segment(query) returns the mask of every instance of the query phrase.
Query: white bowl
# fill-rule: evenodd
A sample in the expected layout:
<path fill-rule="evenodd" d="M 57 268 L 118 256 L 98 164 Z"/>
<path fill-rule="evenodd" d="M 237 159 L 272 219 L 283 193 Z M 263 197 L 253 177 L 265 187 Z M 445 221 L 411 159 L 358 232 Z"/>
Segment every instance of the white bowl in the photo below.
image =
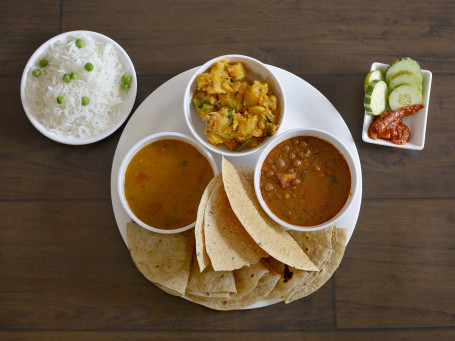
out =
<path fill-rule="evenodd" d="M 141 226 L 146 229 L 157 233 L 168 234 L 173 234 L 182 232 L 190 229 L 195 226 L 195 222 L 183 227 L 177 229 L 167 230 L 153 227 L 146 224 L 139 219 L 132 211 L 129 206 L 125 197 L 124 188 L 124 176 L 128 165 L 130 161 L 140 149 L 149 144 L 156 141 L 166 139 L 174 139 L 186 142 L 197 148 L 209 161 L 215 175 L 219 172 L 216 163 L 211 154 L 207 151 L 196 141 L 192 138 L 183 134 L 175 132 L 163 132 L 161 133 L 157 133 L 146 137 L 139 141 L 128 151 L 123 159 L 119 169 L 118 177 L 117 181 L 118 193 L 122 206 L 130 217 L 132 219 Z"/>
<path fill-rule="evenodd" d="M 278 79 L 270 69 L 264 64 L 257 60 L 247 56 L 231 54 L 233 55 L 226 55 L 215 58 L 207 62 L 197 70 L 190 80 L 185 90 L 183 106 L 186 122 L 193 136 L 206 148 L 215 153 L 232 157 L 248 155 L 254 153 L 263 148 L 268 144 L 273 141 L 281 129 L 285 115 L 285 97 L 283 89 Z M 243 62 L 248 72 L 248 79 L 253 80 L 257 80 L 268 83 L 272 92 L 276 96 L 281 112 L 281 117 L 277 131 L 273 136 L 266 137 L 263 142 L 256 147 L 251 149 L 247 148 L 239 152 L 229 150 L 225 145 L 215 146 L 211 144 L 207 141 L 206 133 L 204 133 L 205 123 L 201 120 L 192 104 L 192 99 L 197 86 L 196 76 L 205 72 L 215 63 L 226 58 L 230 62 Z"/>
<path fill-rule="evenodd" d="M 403 118 L 403 123 L 409 127 L 411 134 L 410 141 L 403 145 L 395 144 L 388 140 L 376 139 L 378 140 L 371 139 L 368 135 L 368 129 L 374 117 L 374 116 L 364 113 L 364 118 L 362 134 L 362 140 L 368 143 L 404 149 L 420 150 L 424 149 L 428 113 L 432 79 L 432 73 L 427 70 L 422 70 L 423 80 L 423 102 L 424 108 L 418 111 L 413 115 L 407 116 Z M 376 62 L 372 64 L 370 71 L 376 70 L 380 70 L 385 73 L 386 70 L 389 65 Z"/>
<path fill-rule="evenodd" d="M 254 186 L 257 198 L 265 212 L 276 222 L 288 230 L 305 231 L 316 231 L 336 224 L 338 220 L 342 218 L 352 204 L 359 185 L 359 179 L 361 179 L 360 169 L 357 168 L 353 156 L 347 147 L 336 137 L 324 131 L 317 129 L 309 129 L 299 128 L 297 129 L 293 129 L 279 135 L 273 142 L 263 149 L 256 163 L 254 174 Z M 312 226 L 299 226 L 287 223 L 276 216 L 269 208 L 261 195 L 260 184 L 261 169 L 265 159 L 272 149 L 282 142 L 295 136 L 312 136 L 317 137 L 329 142 L 341 152 L 348 164 L 351 175 L 351 187 L 349 196 L 345 204 L 338 214 L 331 219 L 318 225 Z"/>
<path fill-rule="evenodd" d="M 22 104 L 25 112 L 28 118 L 35 128 L 47 137 L 57 142 L 70 145 L 82 145 L 96 142 L 105 138 L 117 130 L 125 121 L 129 115 L 133 107 L 136 98 L 137 90 L 137 78 L 133 63 L 122 47 L 117 43 L 108 37 L 98 33 L 89 31 L 70 31 L 56 36 L 47 41 L 37 49 L 28 61 L 23 72 L 20 89 Z M 125 68 L 127 73 L 131 75 L 133 80 L 130 84 L 127 96 L 123 105 L 123 110 L 118 116 L 116 121 L 106 130 L 96 135 L 92 135 L 84 137 L 80 137 L 68 136 L 58 132 L 48 130 L 39 120 L 33 107 L 29 105 L 27 101 L 26 84 L 29 77 L 33 77 L 31 73 L 39 64 L 39 61 L 47 49 L 58 41 L 67 41 L 71 39 L 78 39 L 84 36 L 90 36 L 95 40 L 102 43 L 110 43 L 118 54 L 121 61 Z"/>

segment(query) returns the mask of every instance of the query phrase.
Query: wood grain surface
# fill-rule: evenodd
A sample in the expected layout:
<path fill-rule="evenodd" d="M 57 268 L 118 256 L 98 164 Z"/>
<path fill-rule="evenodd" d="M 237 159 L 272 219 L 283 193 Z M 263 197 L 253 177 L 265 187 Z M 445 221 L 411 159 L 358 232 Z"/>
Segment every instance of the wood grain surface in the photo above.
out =
<path fill-rule="evenodd" d="M 251 339 L 272 340 L 295 339 L 318 340 L 455 340 L 455 98 L 455 3 L 451 1 L 318 1 L 169 1 L 125 0 L 75 1 L 18 0 L 0 3 L 0 66 L 2 117 L 0 128 L 0 340 L 150 340 Z M 282 303 L 255 310 L 218 312 L 166 294 L 151 284 L 136 270 L 118 230 L 111 205 L 110 176 L 113 157 L 123 128 L 102 141 L 87 146 L 68 146 L 51 141 L 39 133 L 28 120 L 22 107 L 19 90 L 22 73 L 27 60 L 42 43 L 60 33 L 80 29 L 99 32 L 117 41 L 132 58 L 138 77 L 138 94 L 134 109 L 151 93 L 167 80 L 216 56 L 231 53 L 244 54 L 294 73 L 321 91 L 336 108 L 350 129 L 360 156 L 363 179 L 363 195 L 359 219 L 341 265 L 330 281 L 314 294 L 288 305 Z M 403 150 L 364 143 L 361 138 L 363 119 L 363 80 L 373 62 L 389 63 L 403 56 L 412 57 L 433 74 L 425 147 L 422 151 Z"/>

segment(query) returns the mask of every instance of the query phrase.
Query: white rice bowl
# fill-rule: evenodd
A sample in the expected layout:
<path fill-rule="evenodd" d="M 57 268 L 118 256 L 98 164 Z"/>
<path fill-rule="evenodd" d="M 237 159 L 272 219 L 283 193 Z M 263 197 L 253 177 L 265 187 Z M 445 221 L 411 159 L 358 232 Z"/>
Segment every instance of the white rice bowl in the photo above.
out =
<path fill-rule="evenodd" d="M 65 33 L 50 40 L 38 49 L 28 63 L 24 71 L 21 86 L 21 95 L 24 108 L 32 123 L 45 135 L 59 142 L 71 144 L 82 144 L 94 142 L 108 136 L 122 124 L 129 114 L 133 106 L 137 90 L 137 83 L 135 71 L 131 61 L 124 50 L 116 43 L 109 38 L 94 32 L 84 31 L 74 31 Z M 125 74 L 132 75 L 132 81 L 128 90 L 121 90 L 122 78 Z M 72 79 L 67 83 L 63 81 L 63 76 L 73 72 L 77 73 L 77 79 Z M 85 45 L 79 49 L 75 43 L 77 39 L 82 39 Z M 40 59 L 46 59 L 49 64 L 43 68 L 39 65 Z M 82 96 L 88 97 L 90 101 L 88 105 L 82 105 Z M 89 61 L 94 67 L 92 71 L 86 71 L 85 66 Z M 36 68 L 41 71 L 40 77 L 35 77 L 31 74 Z M 58 96 L 64 96 L 64 101 L 61 105 L 57 101 Z"/>

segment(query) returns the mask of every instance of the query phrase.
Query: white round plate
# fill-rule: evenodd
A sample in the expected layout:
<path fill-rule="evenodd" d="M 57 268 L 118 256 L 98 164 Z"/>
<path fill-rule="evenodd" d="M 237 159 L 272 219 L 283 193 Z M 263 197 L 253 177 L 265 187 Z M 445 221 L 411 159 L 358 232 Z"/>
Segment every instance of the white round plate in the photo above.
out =
<path fill-rule="evenodd" d="M 164 131 L 173 131 L 192 136 L 190 131 L 185 121 L 182 105 L 185 88 L 191 77 L 198 68 L 194 68 L 178 75 L 163 84 L 145 99 L 132 116 L 124 129 L 115 152 L 111 173 L 111 198 L 116 221 L 123 240 L 127 245 L 126 224 L 131 220 L 123 208 L 118 195 L 117 181 L 118 173 L 122 160 L 130 148 L 138 141 L 151 134 Z M 336 225 L 340 228 L 348 228 L 348 242 L 354 230 L 359 215 L 362 195 L 362 181 L 360 161 L 354 141 L 348 128 L 341 116 L 334 107 L 318 90 L 302 79 L 291 73 L 279 68 L 268 65 L 279 79 L 287 96 L 286 100 L 287 110 L 286 119 L 283 123 L 283 132 L 296 127 L 313 128 L 324 130 L 338 137 L 354 155 L 354 161 L 357 165 L 358 172 L 359 188 L 355 195 L 350 211 Z M 226 158 L 235 165 L 248 165 L 253 167 L 261 151 L 246 156 L 231 158 Z M 282 301 L 281 299 L 259 301 L 246 309 L 259 308 Z M 212 154 L 221 170 L 221 156 L 212 152 Z"/>
<path fill-rule="evenodd" d="M 23 72 L 20 87 L 20 91 L 23 108 L 28 118 L 35 128 L 47 137 L 57 142 L 70 145 L 83 145 L 93 143 L 102 140 L 116 131 L 125 121 L 131 112 L 136 98 L 137 90 L 137 82 L 136 73 L 132 62 L 128 55 L 120 45 L 110 38 L 102 34 L 90 31 L 69 31 L 56 36 L 47 41 L 37 49 L 28 61 Z M 84 35 L 89 36 L 97 41 L 105 43 L 110 43 L 118 53 L 120 60 L 125 67 L 128 73 L 132 76 L 133 80 L 128 91 L 128 95 L 123 107 L 123 113 L 118 118 L 115 124 L 105 131 L 97 135 L 93 135 L 85 137 L 79 137 L 67 136 L 48 130 L 37 118 L 32 108 L 27 105 L 25 89 L 25 85 L 28 77 L 32 77 L 31 72 L 39 63 L 40 58 L 48 48 L 56 42 L 62 40 L 66 40 L 70 37 L 77 39 Z"/>

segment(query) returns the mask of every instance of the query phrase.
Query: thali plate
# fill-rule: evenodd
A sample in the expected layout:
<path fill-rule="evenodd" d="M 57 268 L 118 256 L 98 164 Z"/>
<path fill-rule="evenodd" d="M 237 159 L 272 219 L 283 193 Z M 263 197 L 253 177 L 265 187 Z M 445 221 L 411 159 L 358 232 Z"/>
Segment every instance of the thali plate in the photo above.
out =
<path fill-rule="evenodd" d="M 123 131 L 115 152 L 111 172 L 111 198 L 115 217 L 119 231 L 125 243 L 127 244 L 126 224 L 131 220 L 123 208 L 118 195 L 117 180 L 119 168 L 123 158 L 131 147 L 139 140 L 151 134 L 166 131 L 178 132 L 192 136 L 183 116 L 183 97 L 185 88 L 191 77 L 198 68 L 194 68 L 178 75 L 164 83 L 145 99 L 133 114 Z M 315 128 L 327 131 L 339 138 L 354 155 L 354 161 L 357 165 L 359 188 L 355 196 L 349 213 L 337 223 L 337 227 L 348 229 L 348 242 L 354 230 L 359 215 L 362 195 L 362 179 L 360 161 L 355 143 L 347 126 L 335 107 L 315 88 L 305 81 L 292 73 L 276 67 L 268 65 L 279 79 L 284 88 L 286 95 L 287 114 L 286 119 L 283 123 L 283 131 L 298 127 Z M 246 156 L 226 159 L 236 165 L 245 165 L 254 166 L 260 151 Z M 281 299 L 263 300 L 247 308 L 258 308 L 279 302 Z M 221 156 L 212 152 L 212 154 L 221 170 Z"/>

